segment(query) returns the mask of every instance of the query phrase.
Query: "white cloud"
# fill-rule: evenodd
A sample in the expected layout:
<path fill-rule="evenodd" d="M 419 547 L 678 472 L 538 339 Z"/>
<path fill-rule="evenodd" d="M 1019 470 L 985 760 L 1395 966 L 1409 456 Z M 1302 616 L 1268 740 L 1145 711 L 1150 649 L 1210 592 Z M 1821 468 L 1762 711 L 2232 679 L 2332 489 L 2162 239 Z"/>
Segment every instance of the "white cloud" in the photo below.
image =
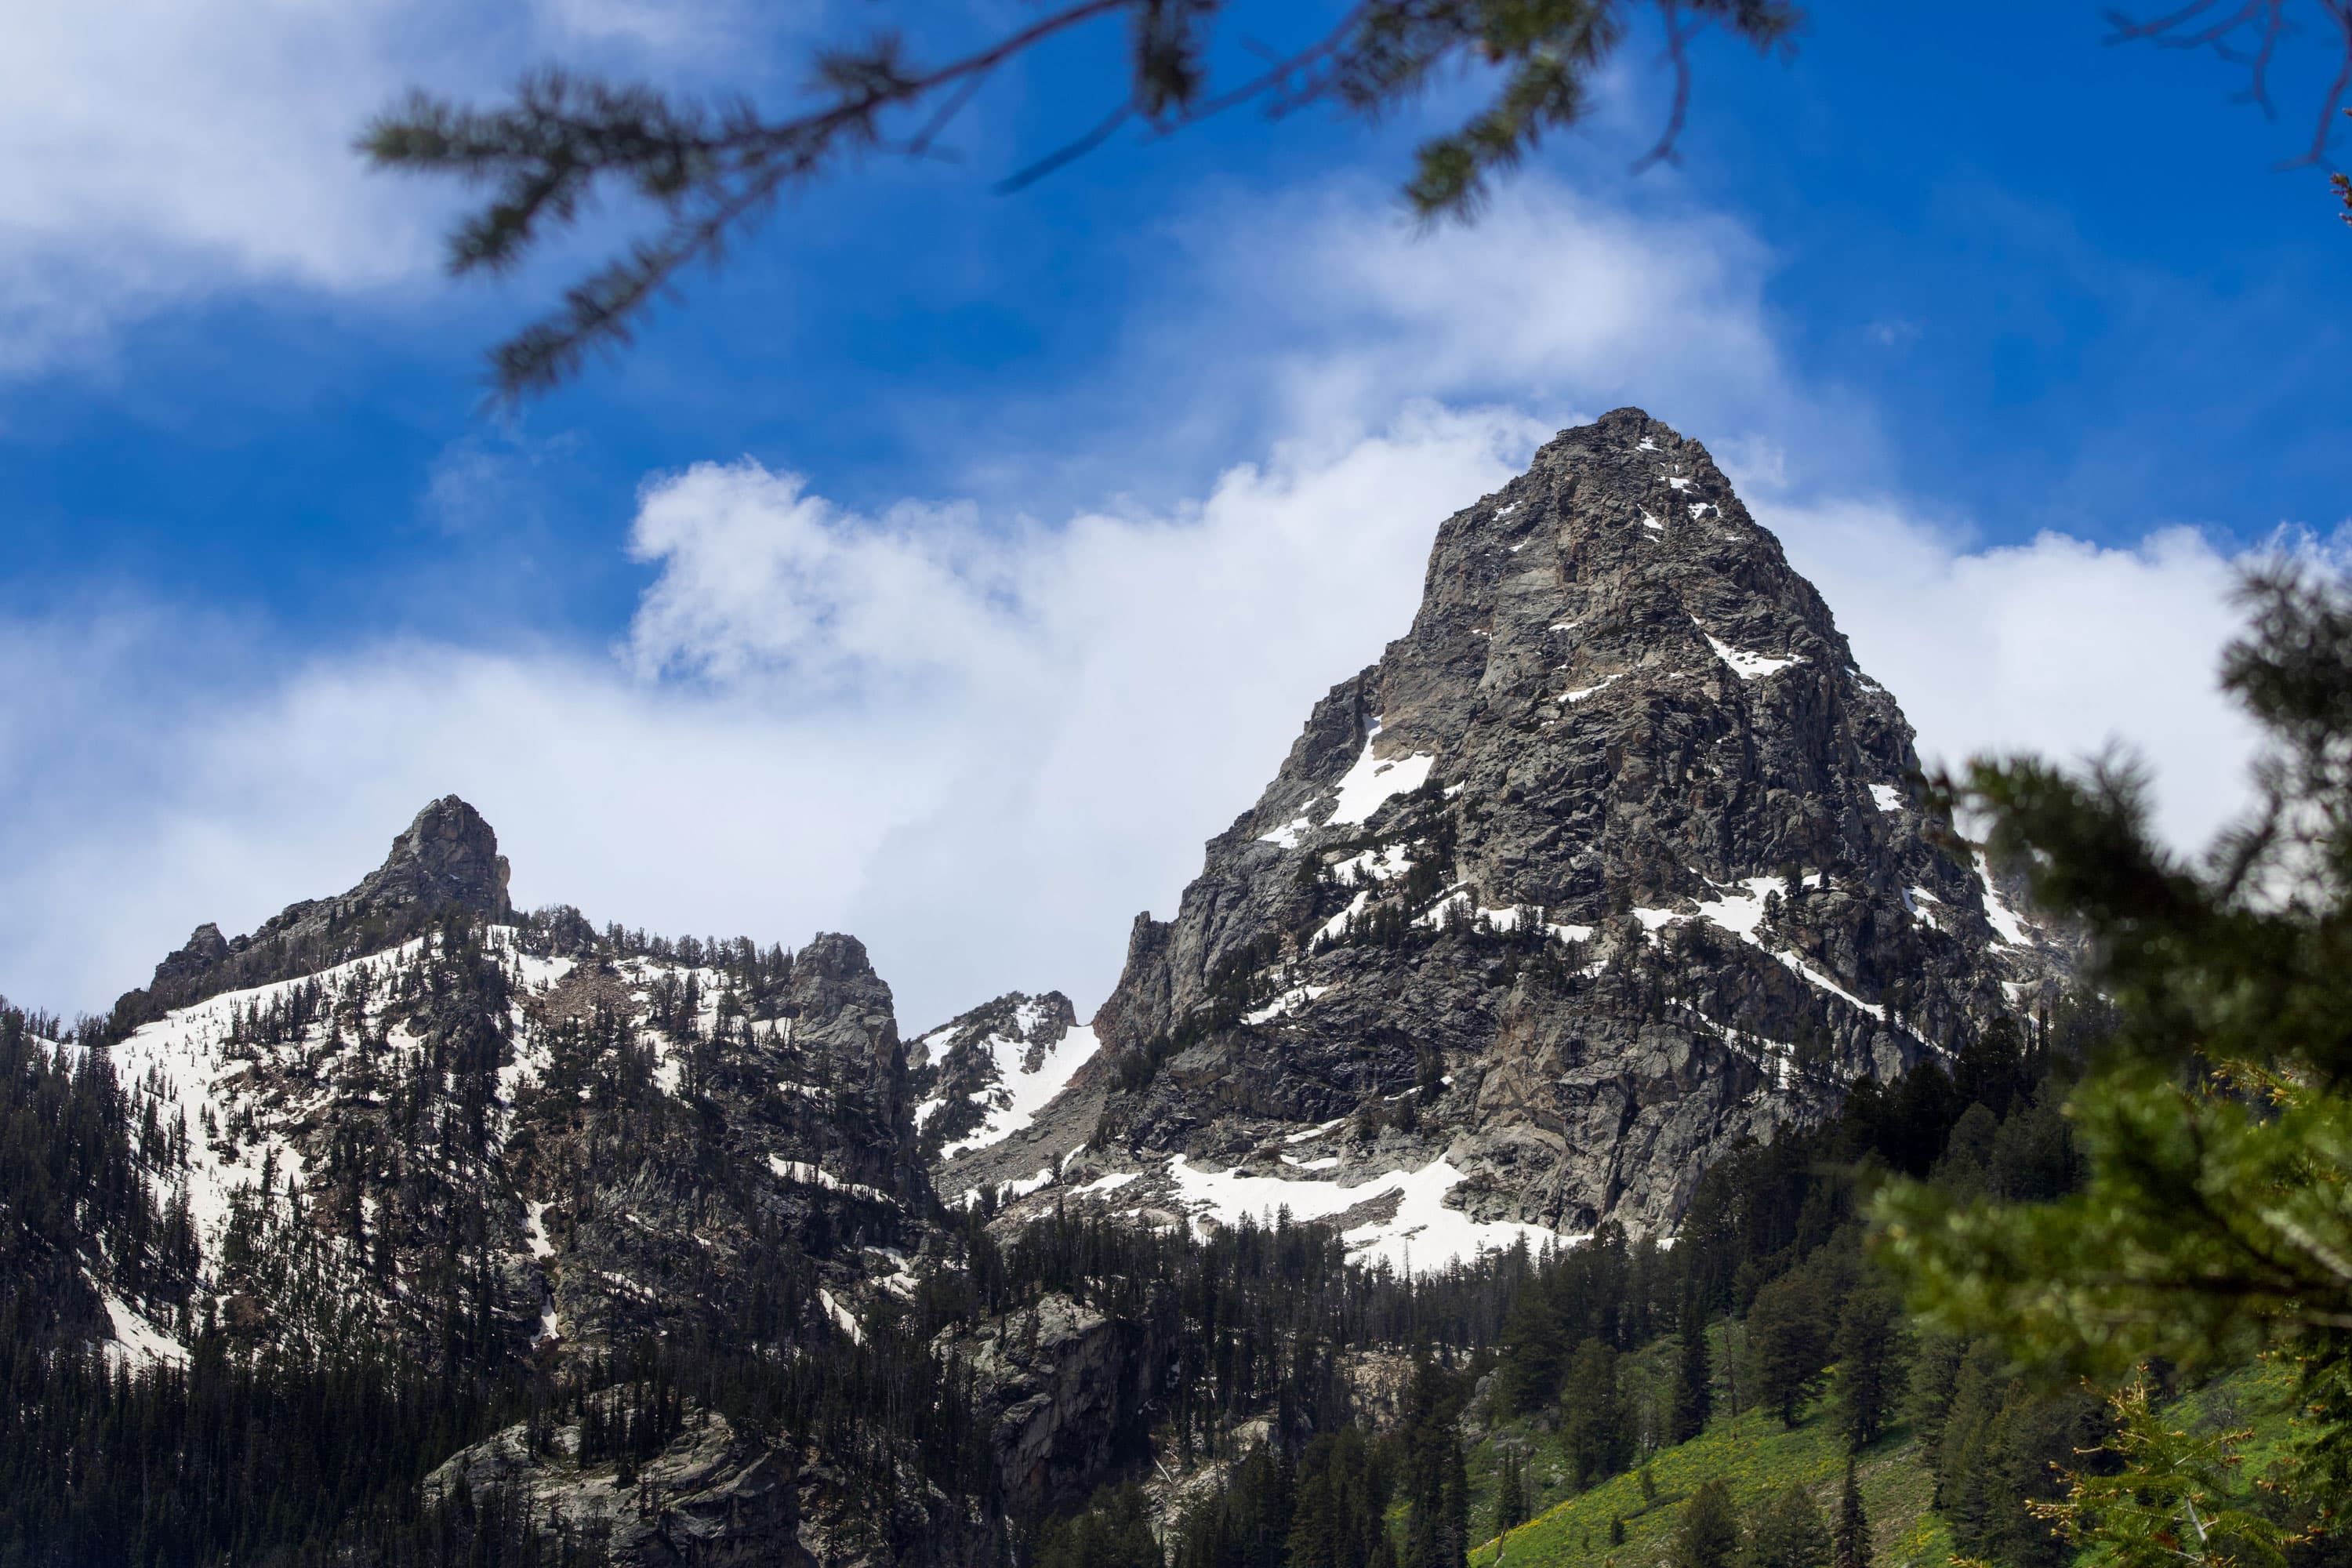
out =
<path fill-rule="evenodd" d="M 1972 549 L 1895 504 L 1850 501 L 1809 506 L 1759 504 L 1758 518 L 1781 535 L 1791 562 L 1822 589 L 1864 668 L 1891 689 L 1919 733 L 1922 755 L 1951 764 L 1976 754 L 2025 751 L 2079 761 L 2119 742 L 2155 769 L 2158 826 L 2176 845 L 2198 846 L 2242 805 L 2254 728 L 2218 689 L 2220 652 L 2242 624 L 2230 599 L 2240 563 L 2191 528 L 2160 528 L 2129 548 L 2105 547 L 2048 531 L 2026 544 Z"/>
<path fill-rule="evenodd" d="M 0 702 L 0 782 L 17 804 L 0 838 L 0 984 L 25 1000 L 94 1006 L 133 981 L 203 918 L 246 930 L 285 902 L 354 881 L 423 800 L 454 788 L 499 826 L 525 902 L 575 901 L 599 921 L 795 942 L 822 926 L 864 936 L 915 1028 L 1006 988 L 1064 987 L 1090 1007 L 1115 976 L 1129 918 L 1146 903 L 1167 914 L 1208 837 L 1255 800 L 1314 700 L 1410 623 L 1434 521 L 1510 477 L 1545 431 L 1511 413 L 1422 409 L 1335 456 L 1276 451 L 1177 517 L 1083 515 L 1061 526 L 993 530 L 970 508 L 859 518 L 811 494 L 803 479 L 746 464 L 698 467 L 647 487 L 633 538 L 658 571 L 619 658 L 498 654 L 400 644 L 320 660 L 223 698 L 155 685 L 158 669 L 204 665 L 220 631 L 141 623 L 122 611 L 79 618 L 84 629 L 9 627 L 5 651 L 22 677 Z M 2116 734 L 2158 764 L 2168 828 L 2197 837 L 2236 802 L 2248 732 L 2211 690 L 2231 566 L 2198 536 L 2176 530 L 2127 552 L 2049 536 L 2026 546 L 1969 552 L 1894 509 L 1852 505 L 1766 513 L 1835 606 L 1864 667 L 1896 690 L 1933 753 L 2020 746 L 2077 754 Z"/>
<path fill-rule="evenodd" d="M 1588 188 L 1533 171 L 1511 179 L 1477 226 L 1418 231 L 1401 213 L 1392 184 L 1347 176 L 1275 192 L 1204 191 L 1163 228 L 1135 237 L 1137 269 L 1153 279 L 1108 372 L 1077 379 L 1064 393 L 1003 406 L 935 405 L 915 386 L 903 416 L 911 439 L 934 457 L 943 442 L 959 452 L 961 489 L 1017 504 L 1046 485 L 1084 498 L 1119 489 L 1181 490 L 1275 437 L 1331 452 L 1382 426 L 1412 400 L 1522 408 L 1560 424 L 1574 411 L 1636 404 L 1791 484 L 1873 481 L 1887 465 L 1874 415 L 1836 388 L 1811 385 L 1790 373 L 1766 297 L 1775 258 L 1749 226 L 1697 204 L 1668 175 Z M 1070 443 L 1071 427 L 1093 432 L 1090 441 Z"/>
<path fill-rule="evenodd" d="M 1753 415 L 1761 392 L 1785 385 L 1760 298 L 1769 271 L 1766 251 L 1748 228 L 1719 215 L 1671 205 L 1643 213 L 1598 200 L 1554 179 L 1519 179 L 1477 226 L 1413 233 L 1389 192 L 1349 188 L 1323 201 L 1275 207 L 1276 227 L 1240 254 L 1228 249 L 1228 287 L 1238 293 L 1278 280 L 1288 328 L 1280 340 L 1293 392 L 1304 407 L 1388 408 L 1398 395 L 1445 396 L 1572 393 L 1596 408 L 1674 392 L 1678 420 L 1710 420 L 1735 406 Z M 1279 268 L 1261 266 L 1267 250 L 1281 258 Z"/>
<path fill-rule="evenodd" d="M 635 616 L 629 645 L 630 660 L 642 676 L 676 672 L 730 683 L 764 671 L 790 680 L 803 696 L 872 694 L 984 673 L 971 667 L 995 663 L 1026 616 L 1020 575 L 1039 542 L 1032 529 L 992 535 L 970 507 L 901 506 L 878 521 L 856 517 L 806 491 L 803 476 L 772 473 L 749 459 L 733 465 L 702 464 L 646 487 L 631 535 L 631 554 L 662 568 Z"/>
<path fill-rule="evenodd" d="M 487 7 L 444 0 L 110 0 L 105 5 L 47 4 L 12 7 L 0 76 L 0 374 L 30 373 L 105 348 L 121 325 L 160 309 L 227 290 L 284 286 L 327 294 L 376 290 L 434 272 L 455 193 L 442 185 L 371 175 L 351 147 L 366 119 L 414 84 L 457 95 L 493 93 L 551 50 L 589 64 L 704 58 L 730 32 L 736 0 L 656 7 L 627 0 L 509 0 Z"/>
<path fill-rule="evenodd" d="M 575 901 L 599 921 L 797 942 L 820 926 L 865 936 L 915 1026 L 1010 987 L 1065 986 L 1089 1006 L 1114 979 L 1129 920 L 1144 901 L 1171 904 L 1208 836 L 1255 796 L 1317 695 L 1368 660 L 1411 616 L 1433 520 L 1508 477 L 1543 432 L 1516 415 L 1423 412 L 1332 458 L 1237 468 L 1184 517 L 1089 517 L 996 535 L 968 508 L 860 520 L 809 495 L 800 479 L 745 466 L 696 468 L 646 489 L 635 539 L 661 567 L 621 658 L 484 654 L 412 643 L 328 658 L 211 697 L 156 685 L 158 670 L 209 663 L 223 634 L 112 614 L 5 632 L 21 679 L 0 700 L 0 784 L 20 805 L 0 832 L 0 987 L 27 1002 L 94 1007 L 134 982 L 201 919 L 247 930 L 288 900 L 348 886 L 425 799 L 456 789 L 499 826 L 524 901 Z M 660 682 L 624 667 L 689 675 Z"/>

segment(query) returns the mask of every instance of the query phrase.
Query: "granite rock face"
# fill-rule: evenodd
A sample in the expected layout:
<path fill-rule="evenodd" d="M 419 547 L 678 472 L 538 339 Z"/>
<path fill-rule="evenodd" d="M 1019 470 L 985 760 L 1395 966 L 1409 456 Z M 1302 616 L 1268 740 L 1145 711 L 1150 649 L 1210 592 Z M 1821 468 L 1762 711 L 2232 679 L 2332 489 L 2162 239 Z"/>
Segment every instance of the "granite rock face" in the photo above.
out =
<path fill-rule="evenodd" d="M 1148 1344 L 1148 1324 L 1120 1321 L 1059 1293 L 1048 1293 L 1028 1307 L 990 1319 L 969 1332 L 946 1338 L 941 1348 L 971 1369 L 1013 1516 L 1035 1506 L 1078 1501 L 1121 1455 L 1120 1443 L 1132 1439 L 1136 1416 L 1160 1391 L 1159 1372 L 1167 1358 Z"/>
<path fill-rule="evenodd" d="M 1374 665 L 1331 689 L 1256 805 L 1214 841 L 1171 921 L 1138 918 L 1121 980 L 1093 1022 L 1105 1049 L 1076 1087 L 1104 1101 L 1083 1170 L 1223 1166 L 1309 1180 L 1282 1142 L 1323 1128 L 1316 1180 L 1354 1184 L 1381 1170 L 1440 1169 L 1451 1210 L 1574 1235 L 1612 1217 L 1638 1230 L 1670 1230 L 1706 1166 L 1738 1139 L 1823 1115 L 1858 1075 L 1889 1076 L 2035 1004 L 2065 970 L 2061 945 L 2010 908 L 1948 822 L 1924 805 L 1912 733 L 1893 695 L 1861 671 L 1822 599 L 1753 520 L 1702 446 L 1630 408 L 1548 443 L 1527 473 L 1440 526 L 1414 624 Z M 1162 1190 L 1120 1188 L 1123 1205 Z"/>
<path fill-rule="evenodd" d="M 966 1500 L 932 1493 L 881 1507 L 818 1452 L 795 1452 L 744 1437 L 720 1413 L 689 1406 L 680 1433 L 628 1475 L 612 1459 L 582 1459 L 582 1426 L 576 1422 L 537 1434 L 525 1425 L 509 1427 L 452 1456 L 425 1479 L 426 1500 L 445 1503 L 462 1492 L 479 1509 L 500 1498 L 562 1538 L 622 1568 L 893 1568 L 898 1564 L 961 1564 L 990 1562 L 996 1552 L 1000 1527 Z"/>
<path fill-rule="evenodd" d="M 518 918 L 497 904 L 452 921 L 451 910 L 504 896 L 502 867 L 478 816 L 447 813 L 444 801 L 396 844 L 393 862 L 352 896 L 299 905 L 280 931 L 302 931 L 320 910 L 434 910 L 415 935 L 369 921 L 333 928 L 362 952 L 284 979 L 206 995 L 131 1028 L 110 1045 L 116 1067 L 151 1098 L 159 1121 L 190 1130 L 184 1180 L 204 1265 L 203 1294 L 220 1303 L 231 1330 L 256 1343 L 330 1345 L 362 1334 L 389 1338 L 428 1363 L 451 1352 L 446 1322 L 460 1310 L 478 1341 L 556 1362 L 651 1335 L 699 1332 L 733 1343 L 784 1346 L 845 1335 L 877 1293 L 910 1289 L 909 1261 L 930 1236 L 931 1190 L 919 1153 L 892 996 L 855 937 L 820 932 L 797 952 L 692 942 L 617 948 L 569 910 Z M 284 1254 L 306 1259 L 293 1272 L 268 1261 Z"/>
<path fill-rule="evenodd" d="M 117 1016 L 142 1021 L 226 990 L 244 988 L 318 971 L 342 960 L 396 944 L 451 910 L 494 921 L 510 915 L 509 864 L 488 823 L 466 801 L 452 794 L 426 805 L 394 841 L 384 862 L 341 896 L 293 903 L 248 935 L 229 940 L 210 921 L 197 927 L 185 945 L 160 962 L 148 986 L 117 1001 Z"/>
<path fill-rule="evenodd" d="M 985 1137 L 994 1111 L 997 1123 L 1025 1099 L 1024 1079 L 1034 1084 L 1045 1074 L 1058 1086 L 1068 1072 L 1055 1073 L 1059 1048 L 1076 1024 L 1074 1005 L 1058 991 L 1034 996 L 1009 992 L 913 1040 L 909 1047 L 910 1081 L 918 1100 L 923 1150 L 934 1161 L 948 1145 L 961 1148 L 977 1136 Z"/>
<path fill-rule="evenodd" d="M 1036 995 L 1009 993 L 919 1037 L 909 1047 L 919 1146 L 939 1191 L 952 1201 L 987 1185 L 1051 1177 L 1051 1158 L 1071 1145 L 1066 1128 L 1076 1103 L 1065 1091 L 1096 1054 L 1098 1043 L 1091 1027 L 1078 1023 L 1072 1002 L 1057 991 Z"/>

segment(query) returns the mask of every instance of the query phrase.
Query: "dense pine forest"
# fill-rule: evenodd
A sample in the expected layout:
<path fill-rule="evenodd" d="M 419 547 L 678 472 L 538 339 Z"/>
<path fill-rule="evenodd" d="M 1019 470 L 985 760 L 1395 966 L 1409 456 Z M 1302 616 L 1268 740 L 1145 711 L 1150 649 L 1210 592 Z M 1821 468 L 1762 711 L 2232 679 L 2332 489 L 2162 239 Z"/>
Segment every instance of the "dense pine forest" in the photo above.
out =
<path fill-rule="evenodd" d="M 1886 1175 L 1910 1175 L 1954 1194 L 2042 1201 L 2073 1190 L 2082 1165 L 2061 1106 L 2079 1070 L 2113 1028 L 2104 1012 L 2071 1009 L 1883 1085 L 1862 1083 L 1823 1128 L 1745 1149 L 1705 1174 L 1682 1234 L 1669 1250 L 1607 1227 L 1581 1246 L 1539 1258 L 1517 1257 L 1451 1282 L 1476 1300 L 1476 1311 L 1423 1314 L 1390 1342 L 1413 1352 L 1410 1386 L 1394 1420 L 1377 1431 L 1353 1420 L 1317 1426 L 1287 1406 L 1220 1492 L 1186 1513 L 1165 1558 L 1143 1526 L 1140 1495 L 1118 1490 L 1046 1531 L 1038 1562 L 1062 1568 L 1451 1568 L 1553 1499 L 1587 1491 L 1747 1411 L 1790 1427 L 1817 1414 L 1857 1453 L 1916 1412 L 1916 1451 L 1954 1542 L 1969 1554 L 2021 1568 L 2053 1568 L 2070 1553 L 2029 1508 L 2063 1491 L 2060 1472 L 2106 1430 L 2101 1402 L 2075 1388 L 2039 1385 L 2015 1375 L 1991 1346 L 1906 1329 L 1898 1285 L 1865 1254 L 1867 1196 Z M 1799 1489 L 1739 1519 L 1726 1491 L 1701 1489 L 1674 1549 L 1676 1568 L 1823 1568 L 1832 1561 L 1835 1513 Z M 1547 1489 L 1525 1467 L 1533 1436 L 1566 1459 L 1567 1475 Z"/>

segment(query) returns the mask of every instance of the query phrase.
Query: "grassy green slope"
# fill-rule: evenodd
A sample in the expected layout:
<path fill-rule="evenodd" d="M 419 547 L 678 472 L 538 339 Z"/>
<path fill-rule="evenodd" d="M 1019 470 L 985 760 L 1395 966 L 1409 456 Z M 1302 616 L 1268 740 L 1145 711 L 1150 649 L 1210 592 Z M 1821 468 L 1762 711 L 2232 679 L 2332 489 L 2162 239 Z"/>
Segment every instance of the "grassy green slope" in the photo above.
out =
<path fill-rule="evenodd" d="M 1722 1414 L 1727 1394 L 1718 1378 L 1717 1417 L 1698 1437 L 1656 1451 L 1647 1462 L 1656 1495 L 1645 1501 L 1638 1471 L 1613 1478 L 1580 1495 L 1570 1497 L 1561 1441 L 1520 1420 L 1507 1424 L 1476 1446 L 1469 1458 L 1475 1521 L 1492 1520 L 1497 1442 L 1509 1441 L 1528 1455 L 1526 1470 L 1539 1489 L 1537 1517 L 1499 1542 L 1489 1540 L 1470 1554 L 1477 1568 L 1654 1568 L 1664 1561 L 1680 1504 L 1701 1482 L 1720 1475 L 1743 1511 L 1793 1481 L 1811 1489 L 1825 1517 L 1833 1517 L 1847 1456 L 1824 1405 L 1790 1431 L 1773 1415 L 1748 1408 L 1735 1418 Z M 1901 1425 L 1856 1458 L 1877 1568 L 1941 1568 L 1952 1559 L 1953 1544 L 1941 1519 L 1929 1510 L 1935 1483 L 1910 1427 Z M 2247 1475 L 2261 1475 L 2282 1449 L 2293 1384 L 2285 1367 L 2273 1365 L 2239 1371 L 2172 1405 L 2172 1418 L 2194 1428 L 2248 1426 L 2254 1434 L 2245 1448 Z M 1659 1386 L 1668 1343 L 1664 1342 L 1628 1360 L 1628 1387 Z M 1626 1541 L 1614 1548 L 1608 1543 L 1612 1519 L 1623 1520 Z M 1725 1364 L 1721 1326 L 1715 1332 L 1717 1368 Z"/>
<path fill-rule="evenodd" d="M 1720 1475 L 1743 1510 L 1794 1481 L 1810 1488 L 1826 1515 L 1833 1514 L 1847 1455 L 1824 1405 L 1817 1405 L 1795 1429 L 1786 1428 L 1777 1415 L 1749 1408 L 1729 1416 L 1732 1392 L 1724 1372 L 1744 1351 L 1726 1323 L 1711 1327 L 1717 1415 L 1697 1438 L 1657 1450 L 1647 1462 L 1655 1497 L 1645 1500 L 1637 1468 L 1572 1497 L 1561 1440 L 1523 1421 L 1509 1423 L 1477 1446 L 1468 1460 L 1474 1491 L 1474 1520 L 1492 1521 L 1497 1442 L 1509 1441 L 1528 1457 L 1525 1469 L 1537 1489 L 1536 1517 L 1499 1542 L 1490 1540 L 1471 1554 L 1472 1563 L 1555 1568 L 1652 1568 L 1664 1560 L 1680 1503 L 1705 1480 Z M 1951 1556 L 1951 1543 L 1940 1520 L 1929 1510 L 1934 1487 L 1911 1429 L 1900 1425 L 1858 1458 L 1858 1476 L 1874 1538 L 1874 1563 L 1880 1568 L 1940 1568 Z M 1622 1367 L 1629 1399 L 1655 1406 L 1666 1398 L 1674 1342 L 1664 1339 L 1625 1358 Z M 1622 1519 L 1626 1540 L 1617 1548 L 1608 1544 L 1612 1519 Z"/>
<path fill-rule="evenodd" d="M 1793 1481 L 1810 1487 L 1826 1514 L 1833 1512 L 1846 1456 L 1844 1443 L 1819 1412 L 1790 1431 L 1776 1416 L 1749 1409 L 1736 1418 L 1719 1417 L 1690 1442 L 1660 1449 L 1648 1461 L 1656 1497 L 1645 1502 L 1637 1472 L 1618 1476 L 1582 1494 L 1553 1504 L 1499 1542 L 1490 1541 L 1472 1554 L 1472 1563 L 1553 1568 L 1602 1568 L 1612 1557 L 1620 1568 L 1644 1568 L 1662 1561 L 1680 1503 L 1706 1479 L 1722 1477 L 1743 1510 Z M 1874 1535 L 1874 1560 L 1882 1568 L 1932 1568 L 1948 1561 L 1951 1547 L 1940 1522 L 1928 1510 L 1933 1482 L 1907 1430 L 1899 1428 L 1860 1457 L 1858 1475 Z M 1542 1482 L 1566 1468 L 1558 1441 L 1517 1424 L 1507 1430 L 1536 1447 L 1528 1470 Z M 1475 1517 L 1491 1517 L 1494 1468 L 1491 1440 L 1481 1445 L 1474 1464 Z M 1623 1520 L 1626 1540 L 1621 1547 L 1608 1544 L 1612 1518 Z"/>

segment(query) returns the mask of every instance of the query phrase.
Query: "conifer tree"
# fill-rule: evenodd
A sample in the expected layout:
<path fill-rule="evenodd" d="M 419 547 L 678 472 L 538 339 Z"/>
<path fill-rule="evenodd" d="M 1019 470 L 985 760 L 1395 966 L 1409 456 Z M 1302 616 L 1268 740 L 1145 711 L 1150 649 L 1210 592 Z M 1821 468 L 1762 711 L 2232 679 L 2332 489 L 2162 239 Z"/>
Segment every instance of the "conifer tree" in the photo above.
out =
<path fill-rule="evenodd" d="M 1657 10 L 1683 100 L 1689 93 L 1691 35 L 1711 26 L 1769 54 L 1791 48 L 1801 14 L 1791 0 L 1654 0 L 1643 6 L 1591 0 L 1427 5 L 1410 0 L 1368 0 L 1347 8 L 1337 25 L 1294 36 L 1279 60 L 1258 59 L 1239 72 L 1222 68 L 1214 42 L 1221 0 L 1063 0 L 963 50 L 926 51 L 905 36 L 928 13 L 915 6 L 866 41 L 836 39 L 816 49 L 802 72 L 811 96 L 786 113 L 761 114 L 747 92 L 723 94 L 717 107 L 646 82 L 546 69 L 523 79 L 509 104 L 478 110 L 416 91 L 376 119 L 361 145 L 377 166 L 436 174 L 488 189 L 488 197 L 449 237 L 452 270 L 505 273 L 564 229 L 602 193 L 626 192 L 643 205 L 650 227 L 566 291 L 564 305 L 499 348 L 491 360 L 505 393 L 539 392 L 563 381 L 589 353 L 626 345 L 654 301 L 675 289 L 684 268 L 718 260 L 786 195 L 887 148 L 921 157 L 972 94 L 1032 52 L 1071 37 L 1127 37 L 1103 94 L 1121 107 L 1106 121 L 1009 176 L 1008 186 L 1026 184 L 1129 127 L 1160 135 L 1245 100 L 1280 115 L 1318 103 L 1377 119 L 1418 98 L 1431 82 L 1475 66 L 1492 85 L 1464 121 L 1422 143 L 1402 194 L 1424 219 L 1473 217 L 1496 178 L 1589 112 L 1602 67 L 1627 35 L 1630 11 Z M 1668 156 L 1685 117 L 1678 107 L 1651 160 Z"/>
<path fill-rule="evenodd" d="M 1458 1435 L 1449 1442 L 1445 1488 L 1444 1568 L 1464 1568 L 1470 1542 L 1470 1500 L 1465 1456 Z"/>
<path fill-rule="evenodd" d="M 1898 1319 L 1896 1304 L 1881 1289 L 1864 1289 L 1851 1294 L 1840 1314 L 1832 1350 L 1837 1367 L 1835 1410 L 1839 1428 L 1852 1449 L 1858 1450 L 1875 1441 L 1883 1433 L 1898 1401 L 1901 1369 L 1898 1357 Z"/>
<path fill-rule="evenodd" d="M 1850 1456 L 1845 1468 L 1837 1517 L 1832 1536 L 1831 1568 L 1873 1568 L 1869 1525 L 1859 1488 L 1855 1460 Z"/>
<path fill-rule="evenodd" d="M 1620 1382 L 1616 1352 L 1598 1338 L 1583 1341 L 1571 1357 L 1561 1400 L 1561 1436 L 1579 1487 L 1589 1486 L 1624 1468 L 1631 1457 L 1632 1435 Z"/>
<path fill-rule="evenodd" d="M 1829 1568 L 1832 1552 L 1831 1536 L 1811 1495 L 1801 1484 L 1791 1482 L 1759 1507 L 1750 1531 L 1743 1568 Z"/>
<path fill-rule="evenodd" d="M 1741 1543 L 1738 1513 L 1725 1482 L 1717 1476 L 1703 1482 L 1682 1509 L 1673 1537 L 1668 1559 L 1671 1568 L 1732 1568 L 1738 1560 Z"/>
<path fill-rule="evenodd" d="M 1755 1377 L 1756 1403 L 1775 1408 L 1787 1427 L 1795 1428 L 1803 1406 L 1817 1389 L 1827 1361 L 1828 1336 L 1823 1321 L 1823 1308 L 1811 1280 L 1801 1274 L 1790 1274 L 1771 1281 L 1759 1291 L 1748 1316 L 1750 1357 Z"/>
<path fill-rule="evenodd" d="M 1991 857 L 2029 875 L 2037 905 L 2078 924 L 2093 958 L 2086 980 L 2113 1004 L 2116 1042 L 2076 1089 L 2068 1108 L 2090 1172 L 2078 1191 L 2052 1202 L 1958 1201 L 1927 1184 L 1894 1183 L 1875 1202 L 1880 1250 L 1908 1279 L 1915 1301 L 1947 1332 L 1994 1335 L 2015 1358 L 2117 1378 L 2153 1357 L 2191 1366 L 2237 1362 L 2265 1342 L 2292 1345 L 2304 1378 L 2305 1455 L 2294 1484 L 2315 1502 L 2352 1495 L 2352 588 L 2336 575 L 2284 564 L 2248 582 L 2252 629 L 2224 656 L 2223 682 L 2263 730 L 2260 806 L 2194 862 L 2166 849 L 2154 834 L 2144 776 L 2112 763 L 2080 776 L 2032 759 L 1976 764 L 1955 795 L 1992 820 Z"/>
<path fill-rule="evenodd" d="M 2053 1522 L 2100 1568 L 2214 1568 L 2247 1561 L 2284 1568 L 2286 1531 L 2252 1509 L 2249 1488 L 2236 1473 L 2242 1460 L 2237 1448 L 2252 1434 L 2241 1431 L 2196 1436 L 2173 1426 L 2155 1409 L 2146 1379 L 2137 1377 L 2112 1397 L 2113 1426 L 2094 1456 L 2108 1462 L 2071 1471 L 2069 1493 L 2063 1500 L 2030 1505 L 2035 1517 Z"/>
<path fill-rule="evenodd" d="M 1497 1467 L 1495 1534 L 1500 1536 L 1526 1522 L 1529 1513 L 1526 1489 L 1524 1460 L 1514 1451 L 1506 1447 L 1499 1456 Z"/>
<path fill-rule="evenodd" d="M 1703 1310 L 1695 1299 L 1685 1303 L 1682 1316 L 1670 1416 L 1670 1438 L 1675 1443 L 1685 1442 L 1701 1434 L 1711 1414 L 1713 1396 L 1713 1372 Z"/>

